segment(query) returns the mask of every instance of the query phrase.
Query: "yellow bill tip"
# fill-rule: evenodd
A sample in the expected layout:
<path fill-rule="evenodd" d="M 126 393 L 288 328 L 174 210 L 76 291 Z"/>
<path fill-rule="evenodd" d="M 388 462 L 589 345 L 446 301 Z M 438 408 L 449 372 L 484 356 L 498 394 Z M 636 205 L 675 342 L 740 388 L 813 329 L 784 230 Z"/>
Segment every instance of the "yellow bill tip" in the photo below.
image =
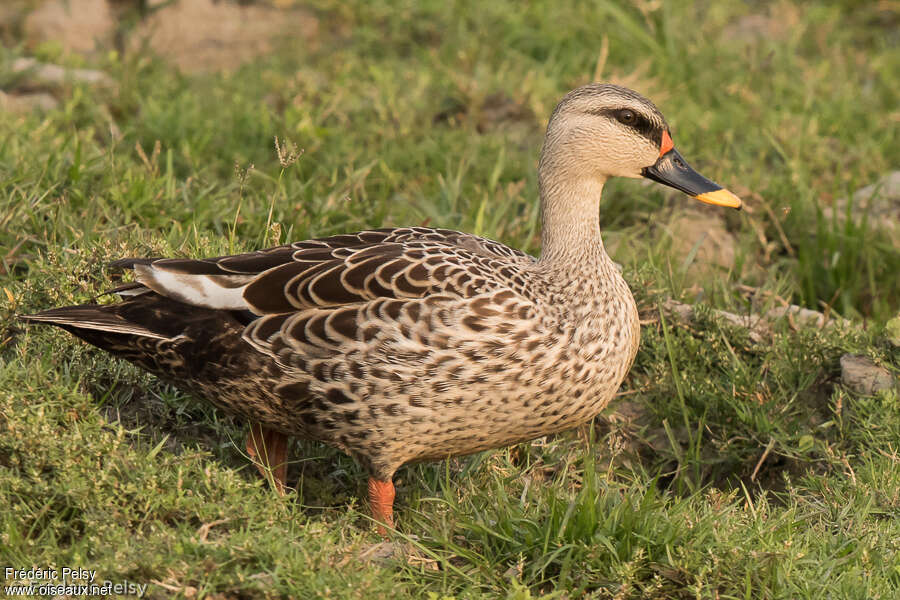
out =
<path fill-rule="evenodd" d="M 720 189 L 713 191 L 693 196 L 698 200 L 705 203 L 720 206 L 738 209 L 739 211 L 742 207 L 742 203 L 741 199 L 726 189 Z"/>

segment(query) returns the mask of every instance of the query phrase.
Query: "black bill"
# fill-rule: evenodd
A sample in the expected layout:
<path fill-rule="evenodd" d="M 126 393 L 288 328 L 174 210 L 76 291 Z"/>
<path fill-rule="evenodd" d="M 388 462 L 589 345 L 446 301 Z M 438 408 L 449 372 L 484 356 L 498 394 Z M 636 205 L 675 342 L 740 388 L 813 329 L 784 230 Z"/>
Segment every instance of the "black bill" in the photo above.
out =
<path fill-rule="evenodd" d="M 710 204 L 740 209 L 743 202 L 734 194 L 702 176 L 689 165 L 673 147 L 659 157 L 655 164 L 642 170 L 642 176 L 679 190 L 703 202 Z"/>

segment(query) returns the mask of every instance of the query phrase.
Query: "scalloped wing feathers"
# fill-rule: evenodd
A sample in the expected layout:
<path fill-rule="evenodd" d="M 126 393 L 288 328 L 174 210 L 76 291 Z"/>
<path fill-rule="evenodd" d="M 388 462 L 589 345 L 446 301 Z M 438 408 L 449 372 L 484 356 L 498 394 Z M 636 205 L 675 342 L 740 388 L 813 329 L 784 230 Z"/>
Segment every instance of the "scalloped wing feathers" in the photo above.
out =
<path fill-rule="evenodd" d="M 197 260 L 183 259 L 161 259 L 149 261 L 123 260 L 117 264 L 134 268 L 139 282 L 161 295 L 192 305 L 221 310 L 250 310 L 257 314 L 281 313 L 315 307 L 332 307 L 371 301 L 377 298 L 421 298 L 437 292 L 467 297 L 478 293 L 497 266 L 533 263 L 532 257 L 493 241 L 454 231 L 423 228 L 401 228 L 372 230 L 307 241 L 245 254 Z"/>

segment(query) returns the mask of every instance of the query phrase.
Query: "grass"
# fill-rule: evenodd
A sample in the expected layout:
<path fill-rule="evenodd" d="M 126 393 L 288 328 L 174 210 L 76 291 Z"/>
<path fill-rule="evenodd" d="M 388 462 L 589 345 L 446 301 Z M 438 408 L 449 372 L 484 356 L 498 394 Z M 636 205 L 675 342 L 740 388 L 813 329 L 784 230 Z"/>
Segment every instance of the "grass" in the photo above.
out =
<path fill-rule="evenodd" d="M 840 384 L 839 357 L 848 352 L 866 355 L 897 374 L 900 351 L 883 338 L 884 323 L 900 311 L 900 251 L 875 221 L 851 205 L 844 220 L 822 210 L 900 165 L 896 134 L 900 57 L 896 50 L 896 9 L 880 4 L 705 3 L 407 3 L 313 2 L 320 23 L 318 43 L 286 42 L 278 52 L 224 74 L 186 76 L 145 53 L 90 58 L 118 82 L 114 92 L 69 85 L 60 108 L 43 115 L 0 115 L 0 500 L 0 563 L 11 566 L 84 566 L 105 579 L 150 583 L 150 597 L 451 598 L 894 598 L 900 589 L 900 395 L 891 391 L 863 397 Z M 628 180 L 608 185 L 601 216 L 608 239 L 625 240 L 616 252 L 646 318 L 641 349 L 618 403 L 592 425 L 563 435 L 459 460 L 404 468 L 397 478 L 400 529 L 415 551 L 383 563 L 359 563 L 358 554 L 377 541 L 362 502 L 364 474 L 349 458 L 318 444 L 295 442 L 290 473 L 298 492 L 280 499 L 259 480 L 241 452 L 242 424 L 56 330 L 17 324 L 15 314 L 86 300 L 112 283 L 103 263 L 123 255 L 210 256 L 366 227 L 425 223 L 475 232 L 536 253 L 539 249 L 535 167 L 545 120 L 563 92 L 596 77 L 623 81 L 654 97 L 672 123 L 676 145 L 695 167 L 747 199 L 747 211 L 722 215 L 735 246 L 734 264 L 699 269 L 695 253 L 676 253 L 656 221 L 690 199 Z M 823 330 L 795 329 L 784 321 L 760 344 L 715 316 L 714 308 L 744 313 L 774 305 L 779 298 L 848 318 L 849 325 Z M 669 297 L 699 304 L 692 324 L 677 321 L 659 307 Z M 758 36 L 742 20 L 755 10 L 773 17 Z M 275 155 L 274 137 L 304 151 L 295 161 Z M 737 284 L 760 289 L 752 308 Z M 85 62 L 45 48 L 46 59 Z"/>

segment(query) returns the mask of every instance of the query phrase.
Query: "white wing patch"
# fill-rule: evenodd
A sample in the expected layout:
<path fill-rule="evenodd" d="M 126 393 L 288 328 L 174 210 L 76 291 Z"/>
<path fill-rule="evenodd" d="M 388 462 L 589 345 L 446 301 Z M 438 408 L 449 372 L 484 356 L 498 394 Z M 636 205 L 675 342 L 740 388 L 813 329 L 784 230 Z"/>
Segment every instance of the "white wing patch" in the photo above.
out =
<path fill-rule="evenodd" d="M 150 265 L 139 264 L 134 266 L 137 281 L 161 295 L 194 306 L 225 310 L 248 310 L 249 308 L 243 297 L 244 288 L 256 276 L 247 274 L 233 275 L 218 275 L 190 274 L 170 271 Z"/>

